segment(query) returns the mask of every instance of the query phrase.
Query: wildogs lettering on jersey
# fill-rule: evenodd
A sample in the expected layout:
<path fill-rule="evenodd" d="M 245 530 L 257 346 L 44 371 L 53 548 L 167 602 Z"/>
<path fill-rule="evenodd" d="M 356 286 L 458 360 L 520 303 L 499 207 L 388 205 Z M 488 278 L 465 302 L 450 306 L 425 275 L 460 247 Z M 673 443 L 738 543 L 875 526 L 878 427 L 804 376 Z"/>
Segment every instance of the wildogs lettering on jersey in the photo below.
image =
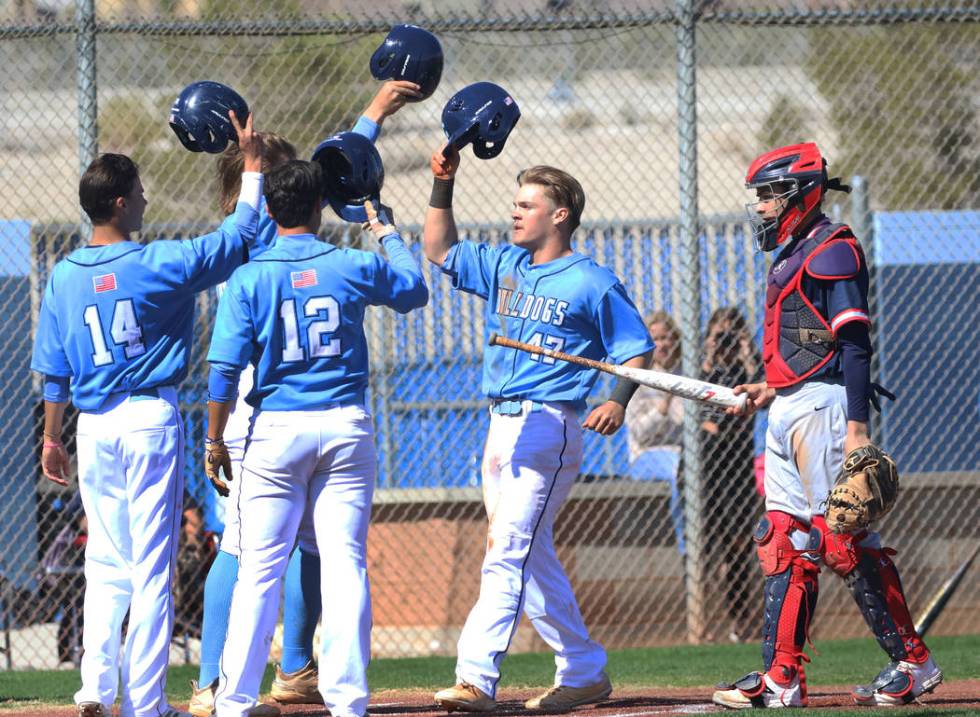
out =
<path fill-rule="evenodd" d="M 110 274 L 95 276 L 93 278 L 94 291 L 97 293 L 112 291 L 117 289 L 115 273 L 110 273 Z"/>
<path fill-rule="evenodd" d="M 537 296 L 501 287 L 498 290 L 497 300 L 495 308 L 496 313 L 508 317 L 526 319 L 561 326 L 566 318 L 566 312 L 569 306 L 568 302 L 549 297 Z"/>
<path fill-rule="evenodd" d="M 291 272 L 291 282 L 293 288 L 304 288 L 318 285 L 317 273 L 315 269 L 309 269 L 303 271 Z"/>

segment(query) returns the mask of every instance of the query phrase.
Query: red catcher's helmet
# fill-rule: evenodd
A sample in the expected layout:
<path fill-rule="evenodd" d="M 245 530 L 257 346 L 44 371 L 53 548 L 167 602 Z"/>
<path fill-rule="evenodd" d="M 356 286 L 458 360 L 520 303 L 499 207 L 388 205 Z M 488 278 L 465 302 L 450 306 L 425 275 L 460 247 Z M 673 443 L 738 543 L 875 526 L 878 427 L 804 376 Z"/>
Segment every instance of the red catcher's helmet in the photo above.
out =
<path fill-rule="evenodd" d="M 746 176 L 745 184 L 748 189 L 769 188 L 774 200 L 783 200 L 783 206 L 778 215 L 765 219 L 756 211 L 757 201 L 747 205 L 754 238 L 761 251 L 771 251 L 791 237 L 795 229 L 816 211 L 828 189 L 851 191 L 839 179 L 827 180 L 826 162 L 815 143 L 803 143 L 775 149 L 760 156 L 751 163 Z"/>

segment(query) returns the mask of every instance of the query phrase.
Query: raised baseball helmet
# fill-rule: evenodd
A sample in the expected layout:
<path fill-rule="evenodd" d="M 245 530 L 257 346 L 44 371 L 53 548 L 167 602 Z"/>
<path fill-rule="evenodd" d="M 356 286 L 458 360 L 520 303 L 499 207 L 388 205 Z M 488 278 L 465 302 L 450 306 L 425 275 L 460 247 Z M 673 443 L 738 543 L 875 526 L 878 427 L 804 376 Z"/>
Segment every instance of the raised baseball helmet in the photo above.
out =
<path fill-rule="evenodd" d="M 762 217 L 757 210 L 759 202 L 753 202 L 746 205 L 753 231 L 753 236 L 760 251 L 771 251 L 791 237 L 795 229 L 806 219 L 816 212 L 827 190 L 850 191 L 850 187 L 842 184 L 838 178 L 828 179 L 826 162 L 815 143 L 802 143 L 779 148 L 763 154 L 753 161 L 748 170 L 745 181 L 746 189 L 769 188 L 772 199 L 782 203 L 777 213 L 769 217 Z"/>
<path fill-rule="evenodd" d="M 345 221 L 362 223 L 369 220 L 362 204 L 369 200 L 374 203 L 376 210 L 380 211 L 380 194 L 384 181 L 384 169 L 380 155 L 373 143 L 362 135 L 351 132 L 343 132 L 321 142 L 314 151 L 311 159 L 321 166 L 323 178 L 323 200 Z"/>
<path fill-rule="evenodd" d="M 372 56 L 370 62 L 371 73 L 375 79 L 382 80 L 390 79 L 410 81 L 420 85 L 422 98 L 408 100 L 415 102 L 430 97 L 438 86 L 443 69 L 444 57 L 441 45 L 437 37 L 423 28 L 409 24 L 400 24 L 394 26 Z"/>
<path fill-rule="evenodd" d="M 478 82 L 463 88 L 450 98 L 442 111 L 442 125 L 449 144 L 457 150 L 472 142 L 474 154 L 481 159 L 491 159 L 501 152 L 510 133 L 520 118 L 520 111 L 516 101 L 501 87 L 491 82 Z"/>
<path fill-rule="evenodd" d="M 227 114 L 232 109 L 243 126 L 249 115 L 248 105 L 238 93 L 226 85 L 211 81 L 198 81 L 189 85 L 179 94 L 170 111 L 169 124 L 184 147 L 194 152 L 221 153 L 230 141 L 237 141 L 237 134 Z"/>

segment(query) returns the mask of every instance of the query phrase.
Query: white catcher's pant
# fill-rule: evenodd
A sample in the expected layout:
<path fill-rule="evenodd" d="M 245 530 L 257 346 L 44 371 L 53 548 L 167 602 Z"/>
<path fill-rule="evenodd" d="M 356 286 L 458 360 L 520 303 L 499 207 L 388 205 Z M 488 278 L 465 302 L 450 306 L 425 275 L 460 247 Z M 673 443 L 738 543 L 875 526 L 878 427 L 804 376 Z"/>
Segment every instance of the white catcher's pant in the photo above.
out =
<path fill-rule="evenodd" d="M 320 411 L 257 412 L 242 466 L 240 493 L 241 548 L 238 580 L 235 587 L 216 700 L 217 717 L 243 717 L 256 702 L 278 614 L 281 581 L 304 513 L 313 529 L 321 563 L 321 591 L 324 596 L 319 667 L 319 690 L 333 717 L 364 717 L 369 700 L 366 669 L 370 656 L 371 611 L 366 556 L 366 544 L 376 472 L 376 459 L 371 418 L 361 406 L 349 406 Z"/>
<path fill-rule="evenodd" d="M 489 520 L 487 551 L 483 564 L 479 599 L 468 616 L 458 644 L 457 679 L 475 685 L 490 696 L 495 696 L 502 661 L 517 628 L 523 609 L 542 638 L 555 651 L 556 671 L 555 685 L 581 687 L 597 683 L 606 664 L 605 650 L 590 639 L 568 579 L 556 555 L 553 540 L 553 523 L 560 507 L 569 492 L 582 462 L 582 431 L 576 412 L 559 404 L 536 405 L 534 411 L 527 401 L 521 416 L 492 415 L 482 468 L 484 500 Z"/>
<path fill-rule="evenodd" d="M 111 408 L 100 414 L 82 412 L 78 420 L 77 447 L 80 492 L 88 522 L 88 539 L 85 556 L 84 649 L 81 664 L 82 687 L 75 695 L 76 703 L 88 701 L 111 705 L 116 697 L 120 668 L 122 676 L 121 717 L 140 717 L 163 714 L 169 707 L 164 691 L 173 623 L 172 586 L 182 506 L 183 435 L 174 388 L 158 388 L 158 396 L 121 394 Z M 120 657 L 121 625 L 128 609 L 130 614 L 125 649 Z"/>
<path fill-rule="evenodd" d="M 785 512 L 807 523 L 812 515 L 823 515 L 827 497 L 843 464 L 843 449 L 847 427 L 845 386 L 810 380 L 776 396 L 770 408 L 766 441 L 765 464 L 766 510 Z"/>

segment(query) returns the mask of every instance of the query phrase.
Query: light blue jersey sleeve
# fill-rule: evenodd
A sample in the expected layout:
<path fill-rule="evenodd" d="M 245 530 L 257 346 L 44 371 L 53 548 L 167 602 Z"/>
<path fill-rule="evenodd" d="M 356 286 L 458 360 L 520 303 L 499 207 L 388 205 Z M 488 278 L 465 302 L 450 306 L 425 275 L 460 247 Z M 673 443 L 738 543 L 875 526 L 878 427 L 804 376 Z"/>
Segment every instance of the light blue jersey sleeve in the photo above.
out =
<path fill-rule="evenodd" d="M 494 279 L 495 270 L 503 252 L 515 249 L 507 245 L 496 247 L 483 243 L 478 243 L 464 240 L 456 243 L 450 250 L 440 269 L 451 278 L 453 287 L 459 290 L 479 296 L 488 300 Z"/>
<path fill-rule="evenodd" d="M 374 144 L 380 135 L 381 128 L 378 124 L 369 118 L 362 115 L 357 121 L 351 130 L 352 132 L 363 136 L 368 139 Z"/>
<path fill-rule="evenodd" d="M 259 200 L 257 225 L 254 241 L 247 243 L 248 255 L 249 260 L 256 258 L 269 249 L 275 242 L 277 235 L 277 227 L 275 222 L 267 212 L 265 199 L 263 195 Z M 233 231 L 238 219 L 235 212 L 223 219 L 221 229 L 225 231 Z"/>
<path fill-rule="evenodd" d="M 618 282 L 603 295 L 596 308 L 596 319 L 600 335 L 610 361 L 616 364 L 620 364 L 653 349 L 653 342 L 639 312 L 629 297 L 624 286 Z"/>
<path fill-rule="evenodd" d="M 47 283 L 41 307 L 31 366 L 34 371 L 50 376 L 69 377 L 73 374 L 64 345 L 59 325 L 54 296 L 54 290 L 55 272 L 51 273 Z"/>
<path fill-rule="evenodd" d="M 208 362 L 226 364 L 241 370 L 249 363 L 255 346 L 256 332 L 252 319 L 250 301 L 244 296 L 241 272 L 232 275 L 219 301 L 208 357 Z"/>
<path fill-rule="evenodd" d="M 247 246 L 254 243 L 257 235 L 259 214 L 257 210 L 244 202 L 239 202 L 234 213 L 215 231 L 194 239 L 177 243 L 182 252 L 188 287 L 193 292 L 201 291 L 227 280 L 231 273 L 247 259 Z"/>
<path fill-rule="evenodd" d="M 388 306 L 401 313 L 407 313 L 411 310 L 425 306 L 428 301 L 429 293 L 420 267 L 405 245 L 399 234 L 395 233 L 383 237 L 382 244 L 388 256 L 387 262 L 377 255 L 375 264 L 376 277 L 371 290 L 372 303 Z"/>

